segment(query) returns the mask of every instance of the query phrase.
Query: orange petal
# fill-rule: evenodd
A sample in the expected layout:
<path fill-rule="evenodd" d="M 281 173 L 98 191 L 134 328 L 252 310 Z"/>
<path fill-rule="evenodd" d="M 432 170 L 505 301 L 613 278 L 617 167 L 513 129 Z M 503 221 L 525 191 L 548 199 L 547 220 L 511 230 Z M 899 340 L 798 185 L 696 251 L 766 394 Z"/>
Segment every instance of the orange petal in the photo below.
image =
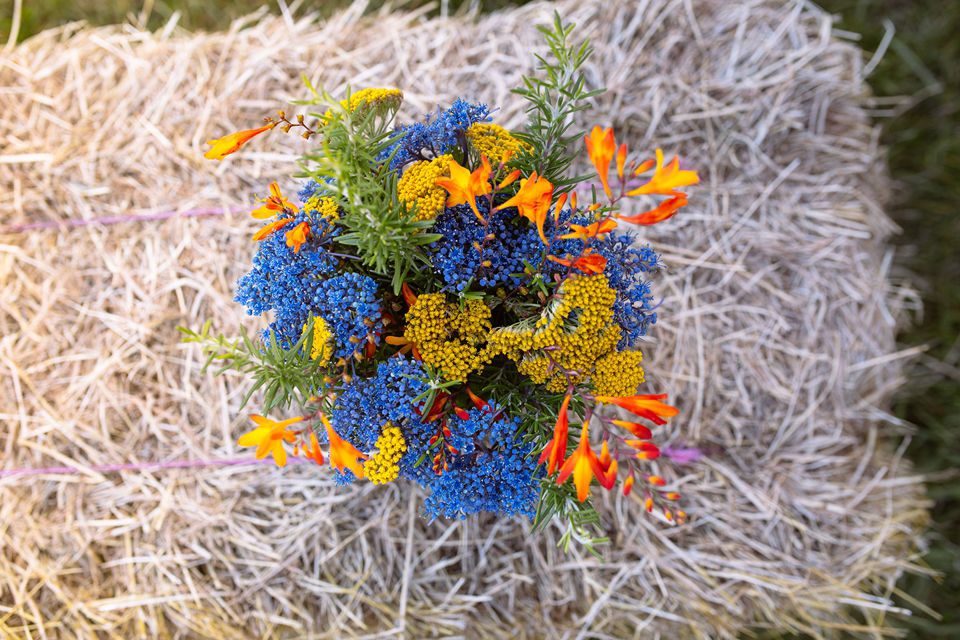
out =
<path fill-rule="evenodd" d="M 622 180 L 624 176 L 624 168 L 625 162 L 627 155 L 627 147 L 626 143 L 622 143 L 619 148 L 616 159 L 617 165 L 617 171 L 618 177 Z"/>
<path fill-rule="evenodd" d="M 617 215 L 617 218 L 623 221 L 635 224 L 644 225 L 653 225 L 669 218 L 676 214 L 679 209 L 687 204 L 686 194 L 681 193 L 672 198 L 661 203 L 655 208 L 638 215 L 630 216 Z"/>
<path fill-rule="evenodd" d="M 566 202 L 568 197 L 568 193 L 563 193 L 558 197 L 555 205 L 554 206 L 554 222 L 557 223 L 562 209 Z"/>
<path fill-rule="evenodd" d="M 658 394 L 656 395 L 637 395 L 628 397 L 620 396 L 615 397 L 603 396 L 595 396 L 595 401 L 602 403 L 612 403 L 654 422 L 659 425 L 666 424 L 665 418 L 673 417 L 679 413 L 679 410 L 660 401 L 667 398 L 667 394 Z"/>
<path fill-rule="evenodd" d="M 306 241 L 309 234 L 309 225 L 306 221 L 300 223 L 293 229 L 287 232 L 285 237 L 287 246 L 293 247 L 295 253 L 298 253 L 300 248 Z"/>
<path fill-rule="evenodd" d="M 692 185 L 700 182 L 696 171 L 679 170 L 679 159 L 675 157 L 668 166 L 663 167 L 663 150 L 656 149 L 656 166 L 654 174 L 646 184 L 627 192 L 627 196 L 651 194 L 669 195 L 673 196 L 681 194 L 674 190 L 679 187 Z M 648 161 L 636 169 L 635 174 L 641 173 L 649 169 L 650 165 Z"/>
<path fill-rule="evenodd" d="M 258 241 L 273 233 L 288 223 L 294 220 L 293 218 L 283 218 L 272 222 L 267 225 L 254 234 L 252 241 Z"/>
<path fill-rule="evenodd" d="M 208 140 L 206 144 L 213 145 L 204 155 L 204 158 L 222 160 L 227 155 L 231 154 L 238 150 L 247 142 L 254 137 L 274 127 L 276 123 L 271 123 L 262 127 L 233 133 L 218 139 Z"/>

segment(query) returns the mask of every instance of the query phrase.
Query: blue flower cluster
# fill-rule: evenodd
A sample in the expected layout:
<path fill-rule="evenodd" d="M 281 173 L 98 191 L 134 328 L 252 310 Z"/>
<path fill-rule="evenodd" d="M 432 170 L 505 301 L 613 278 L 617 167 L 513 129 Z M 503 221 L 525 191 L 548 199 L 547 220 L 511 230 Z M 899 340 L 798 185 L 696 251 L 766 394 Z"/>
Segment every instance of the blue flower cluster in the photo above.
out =
<path fill-rule="evenodd" d="M 516 435 L 520 425 L 519 418 L 508 418 L 502 408 L 491 402 L 486 408 L 470 410 L 465 418 L 451 418 L 448 423 L 452 436 L 450 443 L 459 450 L 449 470 L 439 475 L 430 474 L 425 485 L 433 491 L 424 504 L 427 517 L 462 517 L 485 510 L 505 515 L 525 515 L 532 518 L 535 513 L 539 492 L 539 480 L 543 471 L 537 475 L 535 458 L 528 457 L 532 450 L 532 444 L 524 444 Z"/>
<path fill-rule="evenodd" d="M 315 316 L 322 317 L 333 334 L 336 347 L 333 353 L 333 359 L 351 357 L 355 351 L 363 348 L 365 341 L 372 339 L 375 344 L 379 343 L 379 336 L 383 323 L 380 303 L 378 299 L 376 282 L 369 277 L 350 272 L 327 279 L 318 279 L 310 295 L 302 295 L 302 298 Z"/>
<path fill-rule="evenodd" d="M 426 374 L 420 363 L 401 356 L 394 356 L 379 364 L 375 376 L 368 379 L 358 378 L 346 385 L 338 398 L 332 414 L 332 424 L 336 425 L 338 435 L 362 449 L 373 449 L 385 422 L 403 423 L 405 436 L 412 431 L 418 431 L 422 428 L 414 404 L 416 398 L 427 391 Z M 409 441 L 407 457 L 413 453 Z M 424 450 L 417 451 L 415 461 Z"/>
<path fill-rule="evenodd" d="M 477 450 L 467 455 L 458 456 L 454 465 L 447 471 L 434 478 L 430 486 L 432 493 L 425 501 L 425 510 L 428 517 L 464 518 L 469 514 L 488 511 L 502 515 L 524 515 L 532 519 L 535 515 L 539 492 L 539 481 L 545 471 L 536 469 L 536 458 L 530 456 L 533 449 L 533 444 L 526 444 L 512 436 L 503 445 L 483 451 Z M 512 421 L 503 420 L 514 426 Z"/>
<path fill-rule="evenodd" d="M 596 251 L 607 259 L 605 272 L 609 281 L 609 285 L 618 293 L 614 307 L 614 320 L 621 326 L 623 333 L 617 348 L 622 349 L 634 345 L 647 332 L 649 325 L 655 323 L 657 318 L 649 281 L 644 279 L 644 274 L 657 271 L 660 267 L 659 260 L 660 256 L 648 245 L 639 247 L 633 245 L 634 236 L 628 233 L 620 235 L 610 234 L 592 245 Z"/>
<path fill-rule="evenodd" d="M 525 277 L 511 277 L 524 272 L 524 260 L 531 264 L 538 264 L 542 246 L 537 231 L 526 219 L 518 216 L 517 210 L 513 207 L 496 212 L 489 219 L 487 232 L 494 237 L 485 243 L 482 257 L 476 246 L 484 240 L 484 228 L 467 204 L 445 209 L 435 220 L 433 232 L 441 234 L 442 238 L 429 245 L 433 252 L 431 261 L 435 270 L 451 288 L 459 292 L 466 288 L 471 279 L 481 287 L 493 287 L 499 285 L 516 286 L 525 281 Z M 477 203 L 480 214 L 489 217 L 489 208 L 486 198 L 478 198 Z M 490 261 L 490 266 L 482 266 L 481 261 Z"/>
<path fill-rule="evenodd" d="M 298 196 L 301 202 L 308 202 L 308 200 L 318 194 L 324 196 L 330 194 L 332 197 L 339 194 L 329 186 L 335 182 L 332 178 L 328 178 L 321 182 L 312 179 L 308 180 L 302 189 L 298 192 Z"/>
<path fill-rule="evenodd" d="M 252 270 L 238 280 L 235 300 L 246 306 L 250 315 L 258 315 L 274 309 L 276 319 L 263 334 L 264 340 L 269 340 L 270 330 L 275 332 L 279 343 L 288 346 L 300 339 L 304 325 L 314 311 L 308 302 L 318 291 L 322 277 L 336 273 L 336 259 L 327 252 L 323 246 L 340 232 L 327 220 L 310 211 L 301 211 L 295 215 L 293 221 L 260 241 Z M 305 220 L 310 226 L 310 235 L 297 253 L 286 244 L 285 233 Z"/>
<path fill-rule="evenodd" d="M 404 136 L 388 147 L 377 156 L 377 162 L 383 162 L 395 152 L 390 164 L 390 170 L 401 170 L 403 166 L 411 162 L 433 158 L 465 145 L 466 130 L 474 123 L 490 121 L 490 111 L 484 103 L 473 105 L 458 98 L 450 108 L 438 111 L 436 116 L 427 115 L 425 121 L 407 126 L 400 126 L 393 132 Z"/>
<path fill-rule="evenodd" d="M 452 436 L 449 443 L 458 450 L 449 469 L 438 476 L 431 471 L 432 450 L 429 446 L 430 437 L 440 429 L 437 422 L 421 423 L 414 400 L 428 389 L 421 363 L 396 355 L 379 364 L 375 377 L 368 379 L 357 379 L 346 385 L 337 399 L 332 416 L 338 434 L 362 450 L 373 449 L 385 423 L 389 421 L 402 429 L 407 450 L 398 462 L 401 476 L 412 480 L 433 492 L 424 505 L 427 517 L 464 517 L 468 514 L 486 511 L 509 515 L 521 514 L 533 518 L 539 494 L 539 477 L 535 458 L 530 457 L 533 444 L 524 444 L 516 435 L 520 425 L 519 418 L 508 418 L 504 409 L 492 403 L 485 408 L 467 411 L 465 418 L 449 416 L 447 424 Z M 337 473 L 336 484 L 349 484 L 355 480 L 353 473 Z"/>

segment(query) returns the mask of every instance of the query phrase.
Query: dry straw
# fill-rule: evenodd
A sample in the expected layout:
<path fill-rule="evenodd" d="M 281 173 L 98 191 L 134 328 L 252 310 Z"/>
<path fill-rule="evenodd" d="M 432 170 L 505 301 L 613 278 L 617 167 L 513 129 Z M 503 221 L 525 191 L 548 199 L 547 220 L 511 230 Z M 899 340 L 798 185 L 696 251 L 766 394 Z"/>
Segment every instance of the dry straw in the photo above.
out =
<path fill-rule="evenodd" d="M 334 487 L 330 472 L 307 465 L 203 467 L 96 472 L 93 465 L 239 457 L 235 441 L 249 421 L 237 408 L 246 384 L 240 377 L 201 375 L 196 349 L 180 344 L 176 325 L 198 327 L 209 317 L 219 330 L 262 326 L 232 302 L 233 283 L 250 265 L 255 222 L 243 213 L 0 234 L 0 468 L 76 466 L 75 474 L 0 477 L 0 636 L 33 638 L 250 637 L 730 638 L 750 623 L 838 638 L 844 628 L 869 638 L 889 633 L 895 580 L 914 563 L 926 515 L 919 479 L 893 448 L 889 400 L 902 381 L 904 354 L 895 351 L 895 326 L 916 298 L 889 279 L 891 223 L 882 211 L 888 184 L 877 133 L 868 120 L 861 51 L 832 35 L 830 17 L 808 3 L 765 0 L 647 0 L 631 4 L 596 0 L 532 5 L 477 18 L 424 19 L 422 14 L 384 13 L 362 21 L 358 6 L 321 24 L 306 18 L 257 16 L 216 34 L 70 26 L 42 33 L 0 56 L 0 206 L 3 224 L 246 206 L 274 180 L 292 192 L 291 163 L 305 144 L 276 130 L 221 164 L 201 159 L 206 139 L 253 126 L 291 98 L 302 97 L 301 71 L 335 93 L 370 85 L 404 88 L 406 121 L 460 97 L 501 107 L 495 119 L 510 128 L 524 121 L 523 103 L 509 93 L 545 50 L 537 31 L 557 8 L 597 48 L 586 70 L 591 85 L 608 87 L 579 123 L 612 125 L 637 153 L 660 147 L 702 172 L 688 211 L 644 234 L 671 266 L 655 285 L 666 298 L 645 352 L 650 392 L 668 391 L 682 413 L 656 435 L 663 445 L 701 447 L 709 452 L 698 464 L 660 459 L 654 466 L 683 495 L 691 523 L 674 528 L 642 514 L 638 498 L 594 491 L 612 540 L 603 565 L 579 550 L 565 556 L 554 548 L 560 528 L 530 537 L 527 521 L 484 516 L 429 523 L 417 517 L 423 494 L 408 485 Z"/>

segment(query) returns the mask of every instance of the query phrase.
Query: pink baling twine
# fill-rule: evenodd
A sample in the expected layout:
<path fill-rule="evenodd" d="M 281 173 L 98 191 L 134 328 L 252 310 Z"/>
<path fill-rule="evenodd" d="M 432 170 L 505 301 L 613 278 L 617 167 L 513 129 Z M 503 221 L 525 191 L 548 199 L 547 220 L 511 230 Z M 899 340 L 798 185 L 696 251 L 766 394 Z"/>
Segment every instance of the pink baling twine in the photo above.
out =
<path fill-rule="evenodd" d="M 129 470 L 162 470 L 197 467 L 274 464 L 273 460 L 261 460 L 245 458 L 234 459 L 156 462 L 152 463 L 134 463 L 91 466 L 83 468 L 67 467 L 32 468 L 0 470 L 0 477 L 39 475 L 64 475 L 88 472 L 115 472 Z M 79 227 L 97 224 L 114 224 L 128 222 L 163 220 L 178 217 L 192 217 L 222 215 L 247 211 L 248 207 L 234 207 L 214 209 L 201 209 L 178 212 L 174 211 L 83 219 L 72 219 L 29 223 L 0 227 L 0 234 L 49 229 Z M 697 449 L 675 449 L 667 448 L 661 451 L 666 457 L 675 458 L 680 464 L 698 461 L 702 452 Z M 602 183 L 581 183 L 575 187 L 576 192 L 596 188 L 602 188 Z M 633 180 L 626 184 L 627 189 L 643 185 L 645 181 Z M 290 458 L 298 462 L 303 462 L 296 458 Z"/>
<path fill-rule="evenodd" d="M 18 469 L 0 470 L 0 478 L 12 476 L 45 475 L 64 475 L 91 472 L 115 472 L 129 470 L 137 471 L 146 470 L 166 470 L 180 468 L 215 466 L 262 465 L 262 464 L 275 465 L 273 460 L 265 459 L 261 460 L 249 458 L 235 458 L 233 459 L 211 460 L 154 462 L 100 465 L 90 466 L 81 468 L 75 467 L 27 468 Z M 304 461 L 294 458 L 290 459 L 299 463 Z"/>

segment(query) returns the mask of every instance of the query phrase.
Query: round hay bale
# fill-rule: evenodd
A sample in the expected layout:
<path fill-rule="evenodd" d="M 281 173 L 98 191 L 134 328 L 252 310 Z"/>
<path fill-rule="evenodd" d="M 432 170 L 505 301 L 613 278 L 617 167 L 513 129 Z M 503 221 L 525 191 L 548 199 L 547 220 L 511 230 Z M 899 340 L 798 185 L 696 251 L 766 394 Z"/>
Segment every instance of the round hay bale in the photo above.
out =
<path fill-rule="evenodd" d="M 320 24 L 308 18 L 255 16 L 215 35 L 73 25 L 40 34 L 0 57 L 0 205 L 5 225 L 58 222 L 59 229 L 0 234 L 0 465 L 3 469 L 73 467 L 80 471 L 0 476 L 0 632 L 33 637 L 459 637 L 732 638 L 748 624 L 810 632 L 818 637 L 838 637 L 841 631 L 888 632 L 893 584 L 923 544 L 918 533 L 927 517 L 919 480 L 890 445 L 889 399 L 902 380 L 895 325 L 916 297 L 889 281 L 891 223 L 882 211 L 888 184 L 877 132 L 868 120 L 860 50 L 833 37 L 830 17 L 807 2 L 760 0 L 654 0 L 620 3 L 590 1 L 535 4 L 486 16 L 433 19 L 395 12 L 360 21 L 361 5 Z M 650 390 L 669 393 L 682 412 L 657 437 L 675 452 L 653 465 L 683 496 L 690 524 L 674 528 L 643 514 L 639 496 L 597 495 L 597 505 L 613 543 L 600 548 L 603 564 L 575 546 L 567 556 L 556 548 L 560 526 L 531 536 L 528 521 L 482 516 L 429 523 L 417 517 L 423 495 L 410 485 L 334 487 L 331 473 L 306 465 L 208 465 L 205 461 L 251 456 L 235 444 L 248 419 L 238 408 L 248 384 L 237 375 L 201 375 L 197 349 L 179 343 L 178 325 L 198 328 L 210 317 L 217 332 L 262 326 L 232 301 L 234 281 L 250 267 L 254 222 L 245 211 L 273 179 L 292 192 L 289 174 L 304 142 L 276 131 L 220 164 L 203 160 L 204 140 L 250 126 L 303 94 L 300 73 L 336 94 L 350 86 L 398 86 L 406 92 L 405 120 L 461 97 L 499 107 L 495 121 L 512 128 L 524 122 L 524 103 L 509 92 L 546 52 L 535 26 L 550 24 L 554 8 L 596 47 L 586 70 L 590 84 L 609 88 L 577 123 L 611 125 L 636 153 L 660 147 L 702 173 L 686 212 L 644 234 L 670 266 L 653 284 L 665 299 L 645 352 Z M 157 219 L 105 224 L 96 219 L 154 213 Z M 166 217 L 164 211 L 199 212 L 227 215 Z M 684 447 L 703 452 L 698 462 L 684 459 Z M 109 473 L 91 466 L 128 463 Z"/>

